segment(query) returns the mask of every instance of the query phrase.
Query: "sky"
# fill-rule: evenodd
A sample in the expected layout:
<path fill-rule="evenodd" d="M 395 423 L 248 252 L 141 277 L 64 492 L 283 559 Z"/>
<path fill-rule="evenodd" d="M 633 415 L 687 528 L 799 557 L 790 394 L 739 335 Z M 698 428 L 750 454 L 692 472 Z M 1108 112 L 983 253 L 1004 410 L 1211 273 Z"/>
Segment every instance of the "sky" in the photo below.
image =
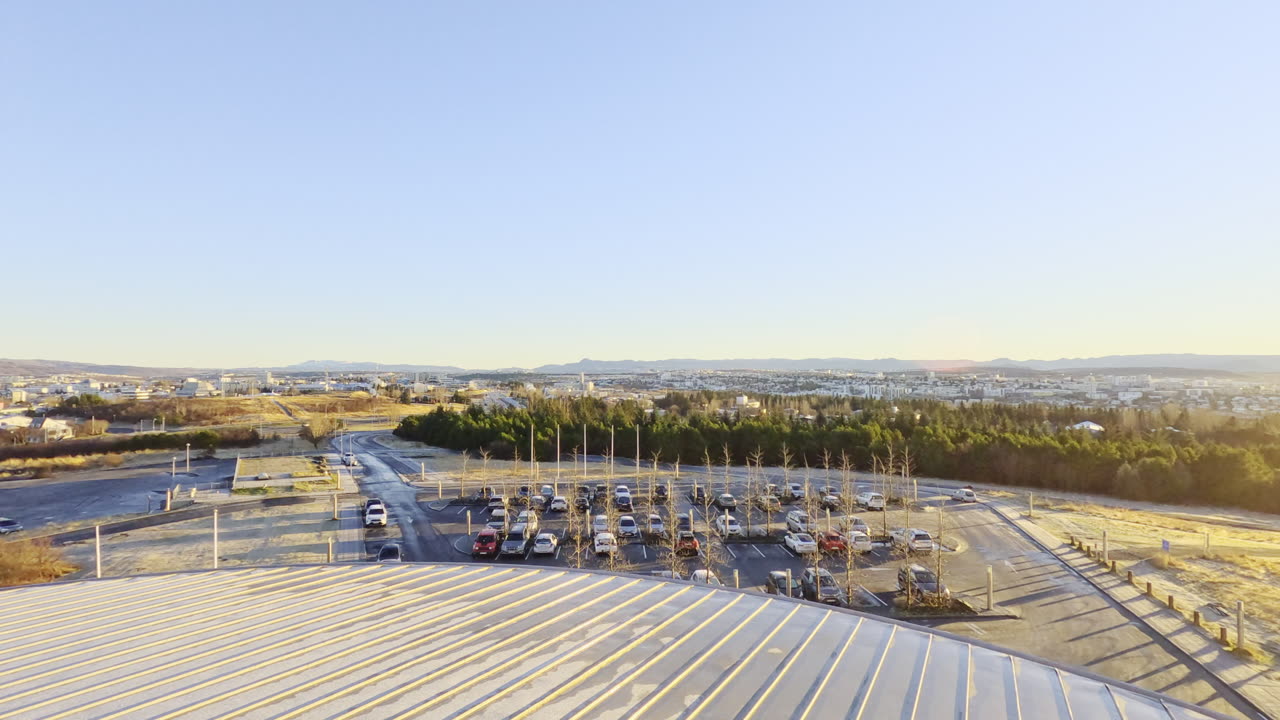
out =
<path fill-rule="evenodd" d="M 0 4 L 0 263 L 8 310 L 0 321 L 0 357 L 167 366 L 273 366 L 318 359 L 503 367 L 600 359 L 808 357 L 1018 359 L 1156 352 L 1280 354 L 1280 42 L 1280 2 L 757 2 L 531 3 L 122 2 L 15 2 Z"/>

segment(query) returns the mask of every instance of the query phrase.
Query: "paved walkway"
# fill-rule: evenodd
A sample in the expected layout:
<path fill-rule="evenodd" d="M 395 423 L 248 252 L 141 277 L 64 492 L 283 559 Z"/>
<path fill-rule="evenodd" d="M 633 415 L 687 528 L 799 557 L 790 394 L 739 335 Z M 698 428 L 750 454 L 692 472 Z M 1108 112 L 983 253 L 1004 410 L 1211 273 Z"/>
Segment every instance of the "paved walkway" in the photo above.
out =
<path fill-rule="evenodd" d="M 1081 551 L 1075 550 L 1025 516 L 1021 509 L 1003 501 L 987 501 L 990 507 L 1022 529 L 1104 593 L 1136 615 L 1156 632 L 1161 634 L 1191 656 L 1207 671 L 1215 675 L 1273 718 L 1280 718 L 1280 671 L 1245 661 L 1232 654 L 1217 642 L 1208 630 L 1195 628 L 1179 613 L 1168 609 L 1165 603 L 1144 594 L 1138 587 L 1130 585 L 1123 576 L 1112 574 Z M 1234 639 L 1234 627 L 1229 635 Z"/>
<path fill-rule="evenodd" d="M 354 562 L 363 561 L 366 556 L 363 524 L 359 505 L 355 503 L 342 503 L 339 508 L 339 521 L 338 538 L 334 550 L 334 558 L 336 562 Z"/>

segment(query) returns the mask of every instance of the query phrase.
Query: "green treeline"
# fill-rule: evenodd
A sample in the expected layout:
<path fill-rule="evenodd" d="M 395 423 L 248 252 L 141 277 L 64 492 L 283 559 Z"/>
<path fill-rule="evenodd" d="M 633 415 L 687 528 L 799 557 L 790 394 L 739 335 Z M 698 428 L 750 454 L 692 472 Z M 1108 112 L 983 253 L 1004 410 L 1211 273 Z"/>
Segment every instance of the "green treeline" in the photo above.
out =
<path fill-rule="evenodd" d="M 537 459 L 554 458 L 558 424 L 563 456 L 582 449 L 584 423 L 588 455 L 608 452 L 612 425 L 618 458 L 636 457 L 635 426 L 640 425 L 640 455 L 646 463 L 657 453 L 661 461 L 701 465 L 707 456 L 722 465 L 726 451 L 734 464 L 742 464 L 759 451 L 765 464 L 781 465 L 785 446 L 796 465 L 822 466 L 824 449 L 830 452 L 832 467 L 838 467 L 843 452 L 857 470 L 871 470 L 873 459 L 909 452 L 914 474 L 989 483 L 1020 485 L 1174 503 L 1201 503 L 1280 512 L 1280 425 L 1274 417 L 1253 422 L 1171 408 L 1156 412 L 990 404 L 959 406 L 937 401 L 901 400 L 891 403 L 824 396 L 764 396 L 765 416 L 744 418 L 732 409 L 732 393 L 674 393 L 656 404 L 666 413 L 652 418 L 632 401 L 609 405 L 594 399 L 531 399 L 529 409 L 488 413 L 474 407 L 462 414 L 438 411 L 405 418 L 395 432 L 401 437 L 457 450 L 487 451 L 497 458 L 528 457 L 532 424 Z M 1100 436 L 1067 428 L 1085 419 L 1107 428 Z M 788 409 L 813 419 L 786 419 Z"/>
<path fill-rule="evenodd" d="M 46 458 L 165 449 L 184 449 L 189 442 L 193 450 L 213 450 L 220 447 L 245 447 L 259 444 L 260 438 L 257 430 L 241 428 L 206 430 L 183 433 L 151 433 L 62 440 L 55 442 L 8 445 L 0 446 L 0 460 Z"/>

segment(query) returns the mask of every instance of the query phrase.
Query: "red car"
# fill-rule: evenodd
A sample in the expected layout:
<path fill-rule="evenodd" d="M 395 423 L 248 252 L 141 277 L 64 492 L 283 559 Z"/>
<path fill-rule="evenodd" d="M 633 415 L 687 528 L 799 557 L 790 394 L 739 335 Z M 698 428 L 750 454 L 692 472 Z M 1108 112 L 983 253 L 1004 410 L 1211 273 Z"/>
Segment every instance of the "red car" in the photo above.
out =
<path fill-rule="evenodd" d="M 698 555 L 700 548 L 699 542 L 693 532 L 687 531 L 680 531 L 677 535 L 674 551 L 678 555 Z"/>
<path fill-rule="evenodd" d="M 845 537 L 838 532 L 830 530 L 818 534 L 817 542 L 820 552 L 845 552 L 848 546 Z"/>
<path fill-rule="evenodd" d="M 497 530 L 490 528 L 485 528 L 479 532 L 474 542 L 472 552 L 473 557 L 492 557 L 497 555 L 500 542 Z"/>

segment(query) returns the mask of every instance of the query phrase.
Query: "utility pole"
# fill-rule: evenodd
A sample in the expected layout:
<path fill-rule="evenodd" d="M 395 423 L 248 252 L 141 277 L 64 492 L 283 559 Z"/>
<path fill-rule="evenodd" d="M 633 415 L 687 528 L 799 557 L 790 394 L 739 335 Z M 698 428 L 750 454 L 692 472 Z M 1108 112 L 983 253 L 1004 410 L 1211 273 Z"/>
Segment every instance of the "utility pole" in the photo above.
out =
<path fill-rule="evenodd" d="M 637 422 L 636 429 L 636 455 L 635 464 L 636 468 L 637 484 L 639 483 L 640 467 L 640 426 Z"/>
<path fill-rule="evenodd" d="M 560 478 L 561 470 L 560 464 L 561 462 L 561 448 L 560 427 L 558 423 L 556 426 L 556 475 L 557 483 Z"/>
<path fill-rule="evenodd" d="M 611 424 L 610 429 L 610 445 L 609 468 L 609 478 L 611 481 L 613 477 L 615 458 L 615 428 Z"/>

